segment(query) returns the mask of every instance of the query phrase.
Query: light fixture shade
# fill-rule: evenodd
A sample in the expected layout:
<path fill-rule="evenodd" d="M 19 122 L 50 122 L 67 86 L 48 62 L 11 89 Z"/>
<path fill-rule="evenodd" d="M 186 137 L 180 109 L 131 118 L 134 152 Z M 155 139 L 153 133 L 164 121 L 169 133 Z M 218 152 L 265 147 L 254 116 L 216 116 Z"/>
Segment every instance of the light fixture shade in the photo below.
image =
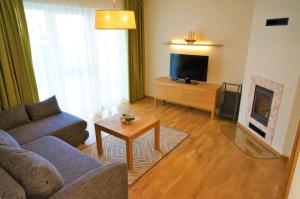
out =
<path fill-rule="evenodd" d="M 95 17 L 95 28 L 98 29 L 136 29 L 136 25 L 134 11 L 120 10 L 96 10 Z"/>

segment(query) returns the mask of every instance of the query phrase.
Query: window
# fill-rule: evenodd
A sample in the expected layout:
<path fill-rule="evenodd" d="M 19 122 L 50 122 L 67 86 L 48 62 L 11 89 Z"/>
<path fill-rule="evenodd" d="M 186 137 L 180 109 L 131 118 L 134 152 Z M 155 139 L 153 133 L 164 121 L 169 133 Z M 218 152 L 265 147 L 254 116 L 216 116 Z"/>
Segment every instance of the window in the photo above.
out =
<path fill-rule="evenodd" d="M 98 113 L 102 113 L 106 111 L 116 111 L 119 104 L 128 100 L 128 63 L 127 32 L 124 30 L 98 30 L 94 29 L 94 15 L 95 9 L 91 8 L 69 5 L 64 5 L 34 2 L 28 0 L 24 3 L 30 38 L 34 69 L 37 82 L 40 99 L 42 100 L 56 94 L 60 107 L 65 111 L 69 112 L 86 119 L 92 119 Z"/>

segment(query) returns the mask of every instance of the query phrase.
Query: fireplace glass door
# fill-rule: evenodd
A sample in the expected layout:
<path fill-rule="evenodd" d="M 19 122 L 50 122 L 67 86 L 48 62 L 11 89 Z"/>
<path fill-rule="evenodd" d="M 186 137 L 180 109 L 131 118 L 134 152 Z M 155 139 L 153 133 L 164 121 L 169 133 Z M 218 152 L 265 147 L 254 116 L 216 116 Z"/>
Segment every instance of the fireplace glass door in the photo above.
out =
<path fill-rule="evenodd" d="M 269 125 L 268 124 L 270 114 L 271 110 L 272 101 L 274 93 L 273 91 L 260 86 L 256 85 L 252 108 L 251 117 L 261 123 L 265 126 Z"/>

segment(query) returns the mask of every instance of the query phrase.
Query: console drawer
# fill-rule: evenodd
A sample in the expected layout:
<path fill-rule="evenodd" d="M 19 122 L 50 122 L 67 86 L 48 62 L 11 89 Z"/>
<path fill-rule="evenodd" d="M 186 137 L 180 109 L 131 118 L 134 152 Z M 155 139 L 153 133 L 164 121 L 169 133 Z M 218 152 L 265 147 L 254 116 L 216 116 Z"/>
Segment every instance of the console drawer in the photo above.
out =
<path fill-rule="evenodd" d="M 166 100 L 167 100 L 167 96 L 168 86 L 161 84 L 156 84 L 155 93 L 155 97 L 159 99 Z"/>
<path fill-rule="evenodd" d="M 185 105 L 190 106 L 197 108 L 200 108 L 206 110 L 211 110 L 214 104 L 214 100 L 212 100 L 211 94 L 208 92 L 204 92 L 193 90 L 192 90 L 187 89 L 182 91 L 182 101 Z"/>
<path fill-rule="evenodd" d="M 173 86 L 169 86 L 167 90 L 167 100 L 171 102 L 177 103 L 181 103 L 182 102 L 182 98 L 181 89 L 177 87 Z"/>

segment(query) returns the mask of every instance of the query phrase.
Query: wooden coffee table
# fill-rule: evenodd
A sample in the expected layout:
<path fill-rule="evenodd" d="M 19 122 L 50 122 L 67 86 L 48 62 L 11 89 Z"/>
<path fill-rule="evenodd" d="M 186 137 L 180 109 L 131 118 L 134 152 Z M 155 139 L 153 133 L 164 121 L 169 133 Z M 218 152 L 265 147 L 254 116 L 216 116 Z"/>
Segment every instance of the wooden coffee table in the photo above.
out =
<path fill-rule="evenodd" d="M 155 149 L 158 150 L 160 149 L 160 120 L 154 117 L 140 116 L 135 119 L 133 123 L 129 124 L 123 124 L 120 120 L 120 113 L 99 121 L 95 123 L 95 129 L 98 155 L 102 156 L 103 152 L 102 143 L 101 131 L 102 131 L 117 137 L 126 141 L 127 163 L 129 169 L 133 169 L 133 154 L 132 147 L 133 147 L 132 143 L 134 139 L 140 136 L 149 130 L 155 127 L 155 135 L 154 137 Z"/>

